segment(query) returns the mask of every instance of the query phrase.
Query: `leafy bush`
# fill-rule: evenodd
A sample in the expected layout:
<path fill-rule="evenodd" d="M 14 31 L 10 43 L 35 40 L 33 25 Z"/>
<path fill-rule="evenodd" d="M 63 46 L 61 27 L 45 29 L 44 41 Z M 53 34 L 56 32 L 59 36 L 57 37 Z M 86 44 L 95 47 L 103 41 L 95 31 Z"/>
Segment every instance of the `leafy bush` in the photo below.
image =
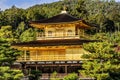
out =
<path fill-rule="evenodd" d="M 29 78 L 29 80 L 38 80 L 42 73 L 41 71 L 35 70 L 31 70 Z"/>
<path fill-rule="evenodd" d="M 57 71 L 53 72 L 50 80 L 59 80 L 61 79 L 57 78 L 57 72 L 55 72 Z"/>
<path fill-rule="evenodd" d="M 72 74 L 67 74 L 69 75 L 65 76 L 63 80 L 77 80 L 79 78 L 77 74 L 73 73 L 70 73 Z"/>
<path fill-rule="evenodd" d="M 23 76 L 23 75 L 22 71 L 18 70 L 13 70 L 8 67 L 0 67 L 0 80 L 20 80 Z"/>

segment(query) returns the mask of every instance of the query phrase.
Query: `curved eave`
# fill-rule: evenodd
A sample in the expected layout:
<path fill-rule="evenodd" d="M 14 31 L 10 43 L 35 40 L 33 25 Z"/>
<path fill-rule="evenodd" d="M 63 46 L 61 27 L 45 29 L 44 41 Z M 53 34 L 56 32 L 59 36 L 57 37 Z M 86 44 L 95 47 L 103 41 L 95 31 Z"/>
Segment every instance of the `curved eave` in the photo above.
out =
<path fill-rule="evenodd" d="M 20 43 L 12 44 L 12 48 L 18 49 L 21 50 L 38 49 L 45 48 L 45 49 L 49 48 L 50 49 L 55 48 L 53 49 L 58 49 L 58 47 L 62 49 L 68 47 L 76 46 L 74 47 L 78 46 L 76 47 L 83 47 L 80 45 L 83 45 L 83 43 L 95 42 L 98 40 L 87 40 L 73 39 L 61 39 L 63 40 L 59 39 L 61 40 L 42 40 L 36 41 L 26 42 Z"/>
<path fill-rule="evenodd" d="M 54 23 L 30 23 L 31 26 L 36 28 L 40 28 L 40 29 L 45 27 L 48 26 L 48 25 L 53 27 L 55 25 L 63 25 L 74 24 L 76 26 L 80 28 L 86 29 L 90 29 L 94 28 L 86 24 L 81 20 L 77 20 L 77 21 L 68 22 L 64 22 Z"/>

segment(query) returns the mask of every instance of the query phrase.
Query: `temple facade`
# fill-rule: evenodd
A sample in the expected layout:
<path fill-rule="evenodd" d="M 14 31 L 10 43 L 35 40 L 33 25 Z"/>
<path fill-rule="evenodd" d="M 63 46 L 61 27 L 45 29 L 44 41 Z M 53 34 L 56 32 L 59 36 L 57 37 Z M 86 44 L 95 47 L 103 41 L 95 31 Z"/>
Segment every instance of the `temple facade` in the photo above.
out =
<path fill-rule="evenodd" d="M 47 19 L 36 21 L 30 21 L 30 25 L 33 27 L 38 28 L 38 32 L 36 34 L 36 41 L 34 41 L 19 43 L 13 44 L 12 47 L 16 49 L 20 50 L 24 53 L 18 58 L 17 62 L 21 63 L 22 70 L 23 69 L 27 69 L 38 70 L 42 71 L 43 74 L 52 73 L 55 71 L 58 73 L 65 74 L 74 72 L 78 73 L 78 69 L 79 71 L 83 62 L 83 60 L 81 57 L 81 55 L 85 54 L 89 54 L 89 52 L 85 51 L 82 47 L 83 43 L 93 42 L 93 40 L 89 40 L 86 36 L 84 32 L 85 30 L 90 29 L 92 28 L 84 22 L 86 21 L 81 20 L 70 15 L 65 11 L 63 11 L 63 12 L 57 15 Z"/>

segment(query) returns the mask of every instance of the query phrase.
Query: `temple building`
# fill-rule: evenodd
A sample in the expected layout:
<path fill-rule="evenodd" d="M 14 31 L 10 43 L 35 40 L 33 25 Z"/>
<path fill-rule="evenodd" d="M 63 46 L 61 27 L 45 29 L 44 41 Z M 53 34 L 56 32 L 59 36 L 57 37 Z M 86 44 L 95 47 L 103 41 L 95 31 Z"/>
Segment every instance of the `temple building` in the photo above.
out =
<path fill-rule="evenodd" d="M 55 70 L 58 74 L 59 72 L 61 75 L 74 72 L 78 73 L 78 69 L 79 71 L 81 68 L 82 63 L 83 59 L 82 60 L 81 55 L 90 53 L 86 51 L 82 48 L 83 43 L 93 42 L 95 40 L 89 40 L 86 36 L 84 32 L 84 31 L 88 29 L 92 29 L 90 26 L 85 23 L 86 22 L 82 20 L 74 17 L 69 14 L 65 11 L 62 11 L 61 13 L 57 15 L 50 18 L 37 21 L 30 21 L 30 25 L 33 27 L 38 28 L 39 31 L 36 34 L 36 41 L 25 42 L 21 43 L 17 43 L 12 45 L 13 48 L 23 51 L 23 55 L 18 58 L 17 62 L 21 63 L 22 67 L 22 68 L 27 69 L 38 70 L 42 71 L 43 75 L 43 76 L 48 73 L 53 73 Z"/>

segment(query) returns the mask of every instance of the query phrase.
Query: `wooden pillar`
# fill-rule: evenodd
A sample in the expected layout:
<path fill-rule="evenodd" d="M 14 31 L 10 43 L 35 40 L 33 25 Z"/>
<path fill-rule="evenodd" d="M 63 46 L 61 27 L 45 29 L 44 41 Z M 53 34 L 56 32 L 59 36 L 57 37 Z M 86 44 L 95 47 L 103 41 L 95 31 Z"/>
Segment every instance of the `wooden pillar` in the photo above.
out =
<path fill-rule="evenodd" d="M 26 70 L 27 69 L 26 66 L 26 61 L 25 64 L 24 69 Z"/>
<path fill-rule="evenodd" d="M 45 27 L 45 38 L 46 38 L 48 34 L 47 35 L 48 30 L 46 26 Z"/>
<path fill-rule="evenodd" d="M 52 74 L 54 71 L 54 67 L 52 67 L 51 70 Z"/>
<path fill-rule="evenodd" d="M 21 63 L 22 67 L 21 65 L 23 73 L 25 75 L 27 75 L 26 63 L 27 62 L 25 62 Z"/>
<path fill-rule="evenodd" d="M 38 60 L 37 55 L 38 57 L 38 51 L 36 49 L 36 60 Z"/>
<path fill-rule="evenodd" d="M 35 62 L 36 72 L 38 70 L 38 66 L 37 62 Z"/>
<path fill-rule="evenodd" d="M 26 62 L 26 49 L 24 52 L 24 59 Z"/>
<path fill-rule="evenodd" d="M 65 65 L 65 72 L 67 75 L 67 65 Z"/>
<path fill-rule="evenodd" d="M 63 39 L 66 35 L 65 34 L 65 30 L 63 30 Z"/>
<path fill-rule="evenodd" d="M 78 35 L 78 27 L 75 27 L 75 35 Z"/>
<path fill-rule="evenodd" d="M 39 37 L 39 34 L 41 33 L 37 32 L 36 33 L 37 36 L 35 37 Z"/>
<path fill-rule="evenodd" d="M 83 38 L 85 35 L 85 29 L 83 29 Z"/>
<path fill-rule="evenodd" d="M 81 33 L 81 29 L 79 27 L 78 33 L 80 39 L 82 35 Z"/>

